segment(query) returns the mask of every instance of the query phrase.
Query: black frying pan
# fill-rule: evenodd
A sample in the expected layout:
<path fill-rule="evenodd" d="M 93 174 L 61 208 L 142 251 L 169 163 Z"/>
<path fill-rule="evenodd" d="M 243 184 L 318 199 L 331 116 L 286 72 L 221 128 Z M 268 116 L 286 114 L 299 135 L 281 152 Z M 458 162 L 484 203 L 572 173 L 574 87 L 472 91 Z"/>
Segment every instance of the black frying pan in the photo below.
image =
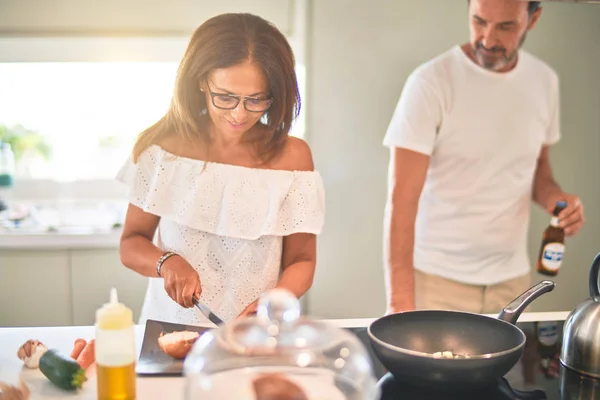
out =
<path fill-rule="evenodd" d="M 477 314 L 453 311 L 423 310 L 391 314 L 375 320 L 368 328 L 368 335 L 375 355 L 397 380 L 412 384 L 438 387 L 447 389 L 484 386 L 496 383 L 518 362 L 522 354 L 526 338 L 524 333 L 515 325 L 521 313 L 535 298 L 554 289 L 555 285 L 553 281 L 543 281 L 529 289 L 504 308 L 496 319 Z M 449 351 L 460 358 L 441 358 L 435 353 Z"/>

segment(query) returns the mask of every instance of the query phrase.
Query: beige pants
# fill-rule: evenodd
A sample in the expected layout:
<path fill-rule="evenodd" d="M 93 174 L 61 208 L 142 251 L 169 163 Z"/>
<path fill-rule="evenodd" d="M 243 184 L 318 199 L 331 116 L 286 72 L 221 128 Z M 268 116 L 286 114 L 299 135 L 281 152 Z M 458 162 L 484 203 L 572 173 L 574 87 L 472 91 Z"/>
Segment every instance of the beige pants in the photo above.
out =
<path fill-rule="evenodd" d="M 507 305 L 531 286 L 530 276 L 526 275 L 497 284 L 487 286 L 464 284 L 437 276 L 415 271 L 415 293 L 416 309 L 423 309 L 451 310 L 476 313 L 497 314 Z"/>

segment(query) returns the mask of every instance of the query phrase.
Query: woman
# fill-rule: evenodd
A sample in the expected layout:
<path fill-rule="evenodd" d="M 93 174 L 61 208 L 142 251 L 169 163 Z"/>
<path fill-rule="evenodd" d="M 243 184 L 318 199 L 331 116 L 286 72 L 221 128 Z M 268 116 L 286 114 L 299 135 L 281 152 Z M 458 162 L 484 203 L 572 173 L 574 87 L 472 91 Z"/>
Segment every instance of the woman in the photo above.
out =
<path fill-rule="evenodd" d="M 300 104 L 292 50 L 282 33 L 262 18 L 248 14 L 226 14 L 209 19 L 194 32 L 179 68 L 173 99 L 165 116 L 138 137 L 131 158 L 118 174 L 118 179 L 130 186 L 129 204 L 120 245 L 121 262 L 127 267 L 150 278 L 139 323 L 149 318 L 183 324 L 202 325 L 209 322 L 193 305 L 193 298 L 198 298 L 225 321 L 255 313 L 258 296 L 275 287 L 288 289 L 299 298 L 311 287 L 315 270 L 316 236 L 321 230 L 324 218 L 324 190 L 320 175 L 314 168 L 310 149 L 303 140 L 287 136 Z"/>

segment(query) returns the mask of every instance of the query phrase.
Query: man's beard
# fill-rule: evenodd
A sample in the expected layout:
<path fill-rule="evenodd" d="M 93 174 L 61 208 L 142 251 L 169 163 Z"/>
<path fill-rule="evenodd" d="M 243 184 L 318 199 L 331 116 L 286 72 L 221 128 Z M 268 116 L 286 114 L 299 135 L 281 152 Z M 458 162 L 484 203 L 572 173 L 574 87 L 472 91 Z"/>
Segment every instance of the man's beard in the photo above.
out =
<path fill-rule="evenodd" d="M 518 46 L 512 53 L 508 54 L 506 49 L 502 47 L 498 47 L 486 48 L 481 41 L 476 42 L 474 46 L 472 46 L 473 53 L 481 66 L 488 70 L 497 71 L 501 70 L 517 58 L 519 49 L 521 48 L 525 41 L 527 34 L 524 33 L 519 42 Z"/>

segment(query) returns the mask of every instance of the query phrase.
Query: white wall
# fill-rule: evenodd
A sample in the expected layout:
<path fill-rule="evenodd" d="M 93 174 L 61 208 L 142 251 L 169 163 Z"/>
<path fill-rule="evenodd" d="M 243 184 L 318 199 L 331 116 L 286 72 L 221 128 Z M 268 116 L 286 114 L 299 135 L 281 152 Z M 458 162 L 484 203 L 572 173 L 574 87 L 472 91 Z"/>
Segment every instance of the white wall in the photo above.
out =
<path fill-rule="evenodd" d="M 586 224 L 577 237 L 566 239 L 567 251 L 562 271 L 554 280 L 557 286 L 554 292 L 537 300 L 531 309 L 542 311 L 571 309 L 588 295 L 588 275 L 592 260 L 600 250 L 600 177 L 600 111 L 600 4 L 547 4 L 539 25 L 530 36 L 527 48 L 550 63 L 557 71 L 561 79 L 562 123 L 563 140 L 551 153 L 555 176 L 565 191 L 579 194 L 585 207 Z M 537 257 L 541 235 L 550 218 L 536 207 L 532 216 L 529 250 L 532 257 Z M 541 275 L 533 274 L 539 280 Z"/>
<path fill-rule="evenodd" d="M 324 317 L 373 317 L 381 315 L 385 309 L 382 262 L 383 207 L 385 203 L 388 151 L 380 144 L 406 77 L 416 66 L 452 46 L 467 40 L 468 33 L 466 1 L 431 0 L 394 2 L 385 0 L 358 1 L 335 0 L 311 2 L 309 34 L 308 139 L 312 146 L 317 167 L 324 176 L 327 193 L 327 214 L 324 232 L 319 238 L 317 276 L 308 298 L 309 313 Z M 562 124 L 565 139 L 551 152 L 555 175 L 566 190 L 578 193 L 587 207 L 587 224 L 578 237 L 568 240 L 566 257 L 562 271 L 556 279 L 557 289 L 534 302 L 532 310 L 569 310 L 587 294 L 587 274 L 592 258 L 600 249 L 600 212 L 596 206 L 600 201 L 600 181 L 591 174 L 600 171 L 600 81 L 598 73 L 600 62 L 600 6 L 583 4 L 552 4 L 545 5 L 541 20 L 526 42 L 526 48 L 549 62 L 561 76 Z M 541 233 L 548 222 L 548 216 L 535 210 L 530 235 L 532 258 L 536 255 Z"/>
<path fill-rule="evenodd" d="M 81 36 L 96 35 L 119 36 L 158 36 L 187 35 L 198 26 L 200 22 L 215 15 L 227 12 L 253 12 L 275 23 L 284 33 L 291 35 L 294 28 L 293 11 L 295 0 L 228 0 L 224 1 L 194 0 L 147 1 L 143 0 L 113 1 L 79 0 L 2 0 L 0 7 L 0 36 L 60 35 Z"/>

